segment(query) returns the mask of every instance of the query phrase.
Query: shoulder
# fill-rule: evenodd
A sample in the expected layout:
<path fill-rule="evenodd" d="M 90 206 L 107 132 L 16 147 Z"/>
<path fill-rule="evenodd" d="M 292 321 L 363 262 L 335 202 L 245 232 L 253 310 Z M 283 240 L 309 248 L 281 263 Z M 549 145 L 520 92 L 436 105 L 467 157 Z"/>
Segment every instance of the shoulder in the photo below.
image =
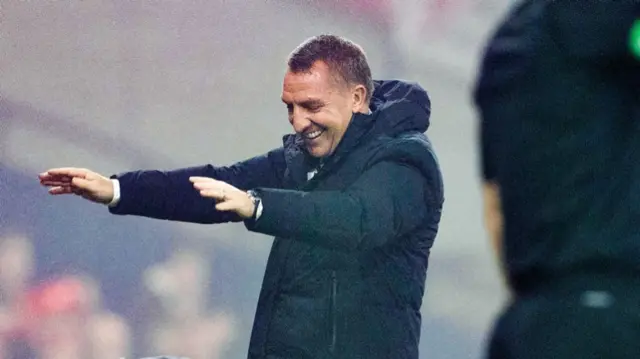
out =
<path fill-rule="evenodd" d="M 425 134 L 415 131 L 417 132 L 407 132 L 394 137 L 386 136 L 380 136 L 376 138 L 371 142 L 370 147 L 375 148 L 374 154 L 377 156 L 394 157 L 414 157 L 421 158 L 426 155 L 426 156 L 435 157 L 435 153 L 431 142 Z"/>
<path fill-rule="evenodd" d="M 371 143 L 372 147 L 369 150 L 369 157 L 365 168 L 371 168 L 383 164 L 393 163 L 405 167 L 409 167 L 422 177 L 422 181 L 427 191 L 430 203 L 441 203 L 444 199 L 444 188 L 442 175 L 436 154 L 430 140 L 424 133 L 416 132 L 407 132 L 394 137 L 379 137 Z"/>
<path fill-rule="evenodd" d="M 423 175 L 440 177 L 440 168 L 436 154 L 432 144 L 428 137 L 424 133 L 417 132 L 407 132 L 394 137 L 382 136 L 378 137 L 371 142 L 367 149 L 369 154 L 368 165 L 371 166 L 381 162 L 392 162 L 413 167 L 420 171 Z"/>

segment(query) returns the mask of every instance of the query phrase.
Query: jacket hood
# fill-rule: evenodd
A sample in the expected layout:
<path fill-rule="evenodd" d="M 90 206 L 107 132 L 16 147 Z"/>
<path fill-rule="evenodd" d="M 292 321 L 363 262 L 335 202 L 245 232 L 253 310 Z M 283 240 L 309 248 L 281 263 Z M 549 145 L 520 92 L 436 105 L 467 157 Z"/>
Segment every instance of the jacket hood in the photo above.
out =
<path fill-rule="evenodd" d="M 376 123 L 375 125 L 377 132 L 381 132 L 388 135 L 394 136 L 402 132 L 413 131 L 426 132 L 430 124 L 430 113 L 431 105 L 429 97 L 427 93 L 421 86 L 416 83 L 407 82 L 396 80 L 388 81 L 374 81 L 374 91 L 371 102 L 370 107 Z"/>

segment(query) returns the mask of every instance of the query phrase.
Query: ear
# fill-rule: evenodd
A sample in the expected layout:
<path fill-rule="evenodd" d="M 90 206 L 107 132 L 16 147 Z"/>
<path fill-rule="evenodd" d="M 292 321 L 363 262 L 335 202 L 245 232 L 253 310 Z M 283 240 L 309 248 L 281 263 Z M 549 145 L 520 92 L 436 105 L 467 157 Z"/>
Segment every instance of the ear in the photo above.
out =
<path fill-rule="evenodd" d="M 352 88 L 352 112 L 356 113 L 357 112 L 368 113 L 368 104 L 366 100 L 367 96 L 367 92 L 366 87 L 360 84 Z"/>

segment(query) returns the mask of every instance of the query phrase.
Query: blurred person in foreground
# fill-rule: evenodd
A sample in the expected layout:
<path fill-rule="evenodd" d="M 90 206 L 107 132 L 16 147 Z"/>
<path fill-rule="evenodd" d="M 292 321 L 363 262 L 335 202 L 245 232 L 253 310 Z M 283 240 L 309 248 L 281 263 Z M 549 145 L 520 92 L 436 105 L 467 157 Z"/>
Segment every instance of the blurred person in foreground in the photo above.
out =
<path fill-rule="evenodd" d="M 429 126 L 430 102 L 426 92 L 419 85 L 398 81 L 373 81 L 363 49 L 350 41 L 333 35 L 321 35 L 307 40 L 291 53 L 284 78 L 282 98 L 295 134 L 284 136 L 282 147 L 228 167 L 206 166 L 168 171 L 135 171 L 107 178 L 87 169 L 59 168 L 42 173 L 40 179 L 53 195 L 74 193 L 92 201 L 107 204 L 110 212 L 201 223 L 243 222 L 248 230 L 276 237 L 270 254 L 256 311 L 248 358 L 417 358 L 421 323 L 420 311 L 430 250 L 437 232 L 443 201 L 442 177 L 432 146 L 424 133 Z"/>
<path fill-rule="evenodd" d="M 488 44 L 474 98 L 481 114 L 481 136 L 487 225 L 513 297 L 495 326 L 488 353 L 490 359 L 614 358 L 640 358 L 640 159 L 640 2 L 632 0 L 610 1 L 591 0 L 522 1 L 511 12 Z"/>

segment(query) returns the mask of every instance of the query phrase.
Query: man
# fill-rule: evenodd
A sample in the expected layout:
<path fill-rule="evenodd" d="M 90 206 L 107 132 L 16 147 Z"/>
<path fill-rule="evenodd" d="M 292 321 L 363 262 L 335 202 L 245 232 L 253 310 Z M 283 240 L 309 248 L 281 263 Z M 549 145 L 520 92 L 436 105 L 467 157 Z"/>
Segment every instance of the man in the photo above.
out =
<path fill-rule="evenodd" d="M 308 39 L 290 54 L 283 85 L 282 98 L 295 134 L 285 136 L 283 147 L 229 167 L 204 166 L 167 172 L 139 171 L 113 176 L 112 181 L 92 171 L 72 168 L 52 169 L 40 175 L 41 182 L 54 194 L 74 193 L 93 201 L 109 204 L 111 213 L 139 215 L 156 218 L 204 223 L 243 221 L 249 230 L 275 236 L 264 278 L 256 313 L 248 358 L 417 358 L 420 329 L 420 310 L 430 249 L 436 235 L 443 202 L 442 178 L 432 147 L 424 133 L 429 125 L 430 103 L 425 91 L 417 85 L 396 81 L 374 82 L 364 53 L 360 47 L 345 39 L 328 34 Z"/>
<path fill-rule="evenodd" d="M 481 133 L 487 224 L 513 296 L 512 301 L 496 325 L 489 350 L 490 359 L 612 358 L 640 358 L 640 230 L 640 160 L 640 2 L 634 0 L 610 1 L 592 0 L 535 1 L 522 1 L 502 24 L 487 47 L 475 98 L 481 114 Z"/>

